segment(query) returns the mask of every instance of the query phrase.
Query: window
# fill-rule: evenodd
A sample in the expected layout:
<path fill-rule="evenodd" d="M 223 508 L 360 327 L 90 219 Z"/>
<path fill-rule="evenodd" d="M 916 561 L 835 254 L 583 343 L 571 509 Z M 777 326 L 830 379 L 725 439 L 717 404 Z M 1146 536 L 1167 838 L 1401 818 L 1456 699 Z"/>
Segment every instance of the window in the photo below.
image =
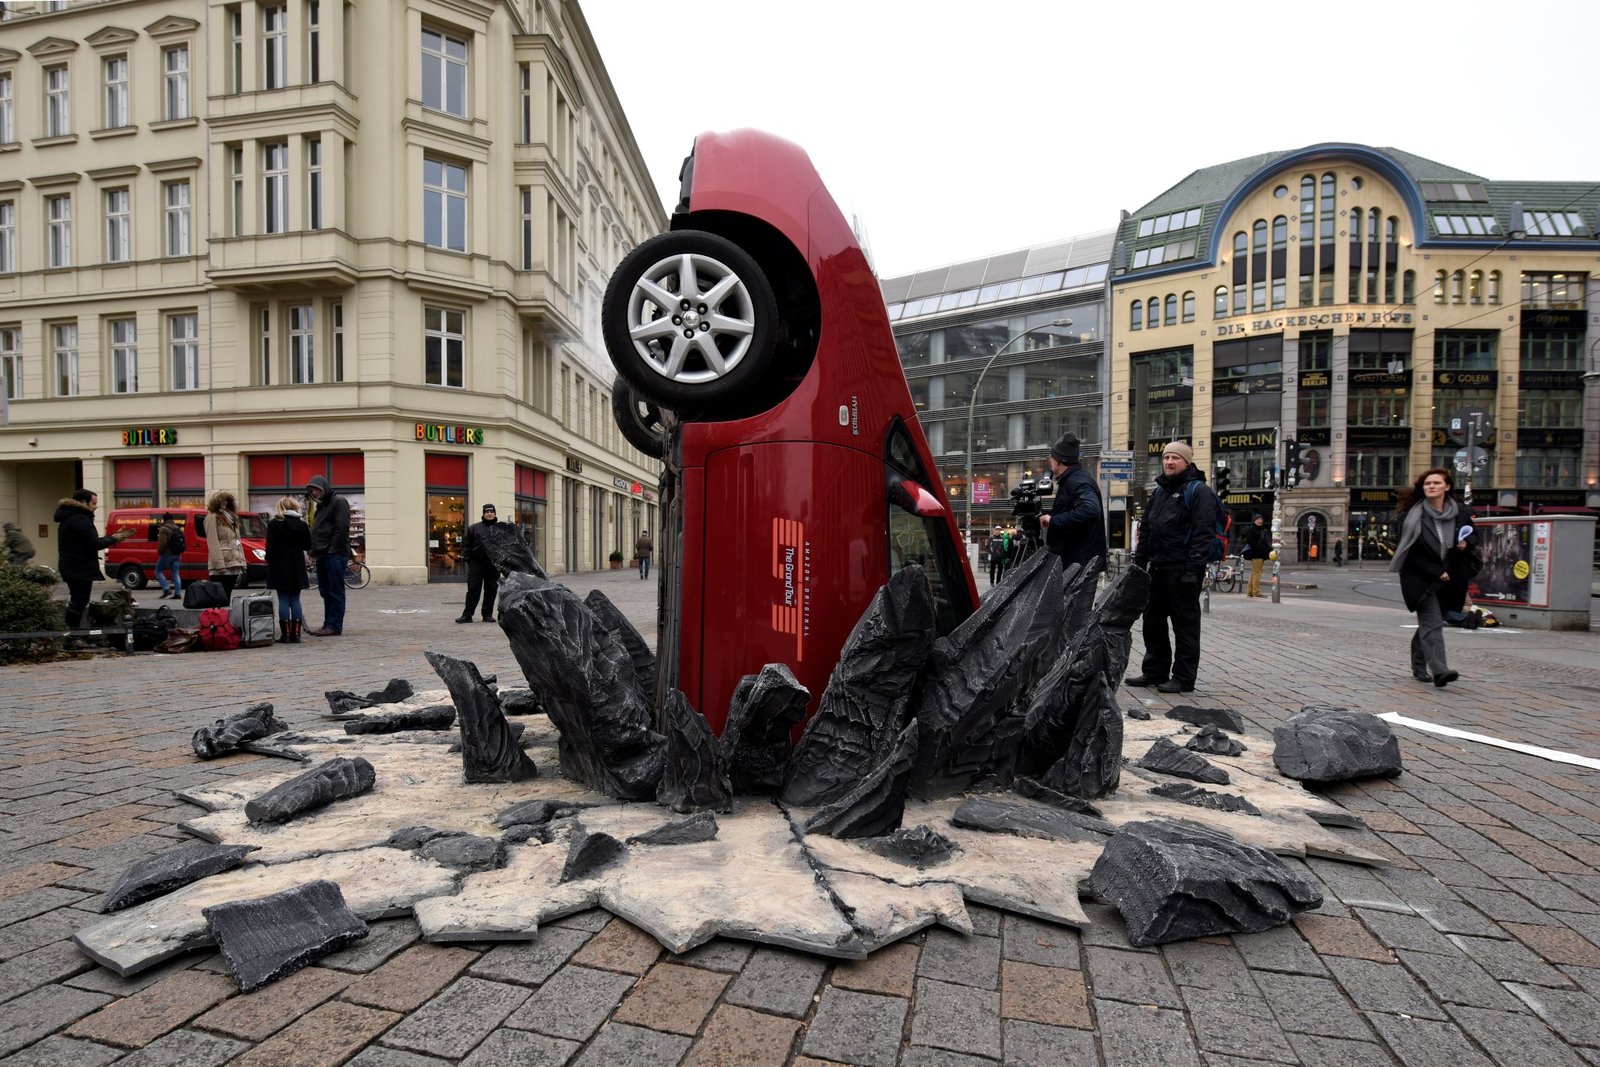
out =
<path fill-rule="evenodd" d="M 45 68 L 46 102 L 46 137 L 67 136 L 71 131 L 69 68 L 64 64 Z"/>
<path fill-rule="evenodd" d="M 1178 312 L 1178 299 L 1176 294 L 1167 294 L 1164 299 L 1164 305 L 1163 326 L 1173 326 L 1177 324 Z"/>
<path fill-rule="evenodd" d="M 105 201 L 106 234 L 105 239 L 105 261 L 110 262 L 124 262 L 131 259 L 131 233 L 129 209 L 129 190 L 125 188 L 107 190 L 104 195 Z"/>
<path fill-rule="evenodd" d="M 1587 275 L 1579 273 L 1524 272 L 1522 276 L 1522 300 L 1525 309 L 1561 309 L 1582 310 L 1585 306 L 1585 290 Z"/>
<path fill-rule="evenodd" d="M 1489 272 L 1488 281 L 1488 302 L 1491 304 L 1500 304 L 1501 273 L 1498 270 Z"/>
<path fill-rule="evenodd" d="M 305 146 L 305 164 L 307 175 L 307 228 L 315 230 L 323 227 L 322 208 L 323 179 L 321 141 L 319 137 L 307 138 Z"/>
<path fill-rule="evenodd" d="M 12 73 L 3 71 L 0 75 L 0 144 L 15 142 L 13 87 Z"/>
<path fill-rule="evenodd" d="M 1160 303 L 1158 298 L 1152 297 L 1147 301 L 1146 310 L 1146 317 L 1149 329 L 1153 329 L 1158 328 L 1161 322 L 1160 313 Z"/>
<path fill-rule="evenodd" d="M 277 89 L 287 85 L 287 15 L 285 6 L 267 6 L 262 9 L 263 56 L 262 83 L 265 89 Z"/>
<path fill-rule="evenodd" d="M 315 382 L 315 366 L 314 349 L 315 345 L 313 308 L 310 304 L 289 307 L 289 353 L 290 361 L 289 374 L 291 384 L 310 384 Z"/>
<path fill-rule="evenodd" d="M 1136 299 L 1130 303 L 1130 315 L 1129 326 L 1130 330 L 1138 330 L 1142 329 L 1143 321 L 1143 301 Z"/>
<path fill-rule="evenodd" d="M 1464 275 L 1463 270 L 1456 270 L 1450 277 L 1450 303 L 1459 304 L 1463 303 Z"/>
<path fill-rule="evenodd" d="M 466 169 L 464 165 L 433 159 L 424 159 L 424 231 L 427 246 L 465 252 L 466 214 Z"/>
<path fill-rule="evenodd" d="M 1224 286 L 1217 286 L 1214 291 L 1214 305 L 1213 312 L 1214 318 L 1228 317 L 1229 309 L 1228 303 L 1229 297 L 1228 288 Z"/>
<path fill-rule="evenodd" d="M 272 370 L 273 329 L 272 310 L 269 306 L 256 309 L 259 385 L 270 385 L 273 379 Z"/>
<path fill-rule="evenodd" d="M 138 361 L 136 337 L 136 321 L 132 318 L 111 320 L 110 325 L 111 358 L 111 384 L 113 393 L 136 393 L 138 389 Z"/>
<path fill-rule="evenodd" d="M 186 118 L 190 116 L 189 93 L 189 51 L 186 44 L 164 49 L 164 73 L 163 118 L 168 121 Z"/>
<path fill-rule="evenodd" d="M 191 188 L 189 180 L 167 182 L 164 187 L 165 201 L 165 255 L 170 256 L 186 256 L 191 254 Z"/>
<path fill-rule="evenodd" d="M 61 397 L 78 396 L 79 389 L 77 323 L 61 323 L 50 326 L 56 394 Z"/>
<path fill-rule="evenodd" d="M 423 105 L 431 109 L 462 117 L 466 116 L 467 46 L 465 40 L 453 37 L 435 30 L 423 29 L 422 34 L 422 61 Z"/>
<path fill-rule="evenodd" d="M 533 197 L 531 187 L 523 186 L 520 191 L 522 225 L 521 238 L 521 269 L 526 270 L 533 270 L 534 229 L 533 222 Z"/>
<path fill-rule="evenodd" d="M 329 307 L 330 312 L 332 343 L 332 382 L 343 382 L 345 378 L 344 324 L 342 302 L 332 302 Z"/>
<path fill-rule="evenodd" d="M 463 388 L 464 356 L 464 313 L 458 310 L 427 307 L 425 311 L 425 384 Z"/>
<path fill-rule="evenodd" d="M 1496 370 L 1497 361 L 1498 331 L 1441 331 L 1435 333 L 1435 366 L 1437 370 Z"/>
<path fill-rule="evenodd" d="M 234 5 L 226 10 L 226 23 L 228 38 L 228 79 L 229 91 L 235 95 L 243 91 L 243 17 L 241 5 Z"/>
<path fill-rule="evenodd" d="M 104 105 L 103 124 L 106 129 L 129 126 L 128 90 L 128 61 L 126 56 L 107 57 L 103 62 L 104 92 Z"/>
<path fill-rule="evenodd" d="M 16 327 L 0 327 L 0 379 L 3 379 L 4 397 L 9 400 L 21 399 L 22 395 L 22 363 L 20 337 L 20 330 Z"/>
<path fill-rule="evenodd" d="M 305 16 L 307 32 L 307 82 L 314 84 L 321 81 L 320 60 L 320 0 L 307 0 Z"/>
<path fill-rule="evenodd" d="M 245 232 L 244 209 L 244 151 L 242 146 L 229 146 L 226 153 L 228 158 L 231 234 L 235 236 L 242 236 Z"/>
<path fill-rule="evenodd" d="M 169 346 L 173 390 L 193 390 L 199 388 L 198 319 L 197 314 L 177 314 L 168 316 Z"/>
<path fill-rule="evenodd" d="M 1332 333 L 1318 332 L 1316 333 L 1301 333 L 1299 340 L 1299 368 L 1302 372 L 1311 371 L 1329 371 L 1331 367 Z"/>
<path fill-rule="evenodd" d="M 46 197 L 47 221 L 47 266 L 53 268 L 72 267 L 72 198 L 69 194 Z"/>
<path fill-rule="evenodd" d="M 15 203 L 11 201 L 0 201 L 0 273 L 14 273 L 17 269 Z"/>
<path fill-rule="evenodd" d="M 288 146 L 286 142 L 279 142 L 262 145 L 263 171 L 263 233 L 271 234 L 288 232 Z"/>
<path fill-rule="evenodd" d="M 524 144 L 532 143 L 532 111 L 531 64 L 524 63 L 519 65 L 520 89 L 520 106 L 519 143 Z"/>
<path fill-rule="evenodd" d="M 1414 271 L 1408 270 L 1403 273 L 1402 303 L 1411 304 L 1416 303 L 1415 292 L 1416 275 Z M 1498 272 L 1493 276 L 1498 280 Z M 1498 302 L 1496 299 L 1490 302 Z"/>
<path fill-rule="evenodd" d="M 1552 211 L 1530 210 L 1524 213 L 1524 223 L 1528 235 L 1569 237 L 1574 236 L 1585 237 L 1589 236 L 1589 229 L 1578 211 Z"/>

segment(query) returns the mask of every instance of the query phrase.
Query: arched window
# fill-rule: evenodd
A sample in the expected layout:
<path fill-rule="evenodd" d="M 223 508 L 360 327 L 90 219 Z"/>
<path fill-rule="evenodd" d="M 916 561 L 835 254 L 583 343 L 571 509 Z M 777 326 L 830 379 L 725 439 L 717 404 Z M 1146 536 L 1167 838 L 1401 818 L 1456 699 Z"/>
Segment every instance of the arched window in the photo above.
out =
<path fill-rule="evenodd" d="M 1310 175 L 1305 175 L 1301 181 L 1299 201 L 1300 239 L 1303 244 L 1313 242 L 1315 235 L 1315 179 Z"/>
<path fill-rule="evenodd" d="M 1129 321 L 1129 326 L 1130 330 L 1138 330 L 1142 329 L 1143 317 L 1143 302 L 1137 299 L 1131 302 L 1129 312 L 1130 316 Z"/>
<path fill-rule="evenodd" d="M 1228 317 L 1228 302 L 1229 294 L 1228 287 L 1219 285 L 1214 289 L 1214 318 Z"/>
<path fill-rule="evenodd" d="M 1390 216 L 1385 221 L 1385 232 L 1384 239 L 1387 244 L 1394 244 L 1397 242 L 1398 222 L 1397 217 Z"/>
<path fill-rule="evenodd" d="M 1459 304 L 1463 303 L 1465 276 L 1463 270 L 1457 270 L 1450 276 L 1450 303 Z"/>
<path fill-rule="evenodd" d="M 1469 302 L 1473 304 L 1482 304 L 1484 300 L 1484 276 L 1482 271 L 1475 270 L 1471 273 L 1469 283 Z"/>
<path fill-rule="evenodd" d="M 1265 219 L 1259 219 L 1254 222 L 1252 229 L 1252 246 L 1255 251 L 1262 252 L 1267 251 L 1267 223 Z"/>
<path fill-rule="evenodd" d="M 1361 231 L 1365 214 L 1363 208 L 1353 206 L 1350 210 L 1350 238 L 1353 243 L 1361 240 Z"/>
<path fill-rule="evenodd" d="M 1406 270 L 1403 276 L 1403 286 L 1402 301 L 1406 304 L 1415 304 L 1415 272 L 1411 270 Z"/>
<path fill-rule="evenodd" d="M 1369 243 L 1377 243 L 1379 239 L 1379 235 L 1380 215 L 1378 210 L 1375 208 L 1370 211 L 1368 229 L 1368 239 Z"/>
<path fill-rule="evenodd" d="M 1275 252 L 1286 248 L 1287 238 L 1287 217 L 1279 215 L 1272 220 L 1272 247 Z"/>
<path fill-rule="evenodd" d="M 1178 308 L 1178 300 L 1176 294 L 1166 294 L 1164 302 L 1164 312 L 1163 325 L 1172 326 L 1177 324 Z"/>
<path fill-rule="evenodd" d="M 1233 250 L 1236 257 L 1246 256 L 1248 253 L 1248 235 L 1243 231 L 1239 231 L 1235 236 L 1233 244 Z"/>
<path fill-rule="evenodd" d="M 1501 299 L 1501 272 L 1497 270 L 1490 272 L 1488 280 L 1488 302 L 1491 304 L 1499 304 Z"/>
<path fill-rule="evenodd" d="M 1188 291 L 1183 294 L 1182 301 L 1182 321 L 1185 323 L 1191 323 L 1195 321 L 1196 315 L 1196 294 L 1192 291 Z"/>
<path fill-rule="evenodd" d="M 1332 243 L 1336 233 L 1336 179 L 1333 173 L 1325 173 L 1321 179 L 1319 205 L 1320 240 L 1325 243 Z"/>
<path fill-rule="evenodd" d="M 1447 297 L 1446 289 L 1448 275 L 1444 270 L 1436 271 L 1434 287 L 1434 302 L 1438 304 L 1445 304 Z"/>
<path fill-rule="evenodd" d="M 1160 302 L 1158 298 L 1152 297 L 1147 301 L 1146 314 L 1148 328 L 1153 329 L 1157 328 L 1160 324 Z"/>

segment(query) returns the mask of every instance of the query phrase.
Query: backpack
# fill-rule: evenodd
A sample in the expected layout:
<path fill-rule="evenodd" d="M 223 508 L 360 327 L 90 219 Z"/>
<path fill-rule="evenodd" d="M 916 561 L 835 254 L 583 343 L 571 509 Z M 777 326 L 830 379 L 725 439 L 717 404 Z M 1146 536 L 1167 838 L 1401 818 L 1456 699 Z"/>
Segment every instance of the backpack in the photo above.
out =
<path fill-rule="evenodd" d="M 164 551 L 170 555 L 181 555 L 186 549 L 186 538 L 181 528 L 173 524 L 170 528 Z"/>
<path fill-rule="evenodd" d="M 1218 496 L 1217 516 L 1213 539 L 1206 558 L 1208 562 L 1218 562 L 1226 558 L 1232 522 L 1232 515 L 1223 505 Z M 1186 509 L 1192 510 L 1192 491 L 1201 487 L 1203 483 L 1197 480 L 1187 482 L 1182 491 L 1182 496 Z"/>
<path fill-rule="evenodd" d="M 217 607 L 201 610 L 199 620 L 199 643 L 205 651 L 225 651 L 238 649 L 240 642 L 240 633 L 231 620 L 229 608 Z"/>

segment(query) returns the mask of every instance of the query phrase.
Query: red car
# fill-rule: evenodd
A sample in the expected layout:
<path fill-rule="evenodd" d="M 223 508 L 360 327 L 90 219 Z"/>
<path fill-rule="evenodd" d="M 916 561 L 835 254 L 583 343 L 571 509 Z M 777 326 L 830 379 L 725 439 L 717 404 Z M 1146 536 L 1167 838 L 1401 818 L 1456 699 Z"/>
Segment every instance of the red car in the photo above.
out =
<path fill-rule="evenodd" d="M 681 195 L 669 231 L 643 242 L 623 259 L 610 281 L 603 305 L 604 340 L 619 375 L 613 409 L 630 442 L 665 461 L 662 530 L 657 538 L 661 600 L 656 694 L 659 706 L 669 686 L 679 688 L 720 734 L 736 684 L 768 662 L 784 662 L 811 692 L 813 711 L 850 630 L 894 569 L 914 562 L 925 567 L 937 606 L 938 632 L 947 633 L 972 613 L 979 599 L 953 515 L 915 413 L 877 281 L 854 235 L 802 148 L 764 132 L 742 130 L 699 136 L 681 171 Z"/>

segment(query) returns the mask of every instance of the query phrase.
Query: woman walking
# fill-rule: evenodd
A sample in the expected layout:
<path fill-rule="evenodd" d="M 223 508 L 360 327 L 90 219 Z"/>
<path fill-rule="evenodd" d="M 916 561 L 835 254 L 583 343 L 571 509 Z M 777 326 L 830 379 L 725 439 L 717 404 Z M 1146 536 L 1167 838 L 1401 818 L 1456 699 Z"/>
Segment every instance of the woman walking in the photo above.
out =
<path fill-rule="evenodd" d="M 1445 610 L 1454 610 L 1464 601 L 1469 574 L 1467 550 L 1477 542 L 1471 510 L 1450 497 L 1454 476 L 1445 468 L 1430 468 L 1399 493 L 1398 514 L 1403 518 L 1399 545 L 1389 570 L 1398 573 L 1406 608 L 1416 614 L 1419 625 L 1411 640 L 1411 662 L 1413 677 L 1442 688 L 1459 677 L 1459 672 L 1448 668 L 1443 632 Z"/>
<path fill-rule="evenodd" d="M 223 586 L 226 595 L 230 598 L 239 578 L 246 571 L 246 561 L 238 533 L 239 527 L 236 499 L 231 492 L 223 490 L 213 494 L 208 503 L 204 534 L 208 552 L 208 573 L 210 578 Z"/>
<path fill-rule="evenodd" d="M 275 515 L 267 524 L 266 548 L 267 586 L 276 591 L 281 632 L 278 643 L 300 643 L 304 620 L 301 603 L 301 591 L 309 587 L 306 560 L 311 546 L 309 529 L 301 516 L 299 499 L 286 495 L 277 502 Z"/>

